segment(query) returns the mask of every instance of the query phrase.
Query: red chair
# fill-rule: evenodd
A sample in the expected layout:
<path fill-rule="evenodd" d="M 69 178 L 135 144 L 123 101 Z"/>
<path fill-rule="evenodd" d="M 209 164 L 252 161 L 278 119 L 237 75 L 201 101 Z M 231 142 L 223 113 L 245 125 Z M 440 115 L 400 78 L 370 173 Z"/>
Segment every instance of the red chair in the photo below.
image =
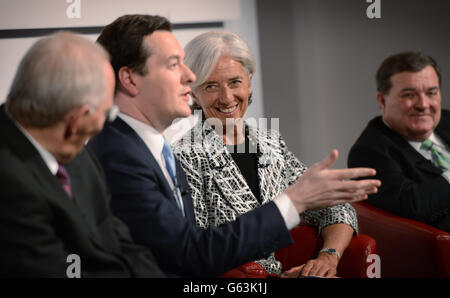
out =
<path fill-rule="evenodd" d="M 276 259 L 282 263 L 283 272 L 291 268 L 303 264 L 308 260 L 315 257 L 318 251 L 321 247 L 321 241 L 317 234 L 316 228 L 305 226 L 297 226 L 290 231 L 294 242 L 293 244 L 278 251 L 275 254 Z M 370 264 L 366 260 L 370 254 L 376 254 L 377 245 L 375 240 L 367 235 L 359 234 L 353 238 L 343 255 L 337 269 L 338 276 L 348 278 L 366 277 L 367 268 Z M 225 278 L 255 278 L 280 277 L 276 275 L 270 274 L 260 265 L 254 262 L 251 262 L 232 269 L 221 276 Z"/>
<path fill-rule="evenodd" d="M 446 232 L 420 222 L 401 217 L 375 207 L 365 202 L 353 203 L 353 205 L 357 212 L 360 232 L 372 236 L 377 241 L 377 248 L 381 261 L 381 277 L 400 277 L 404 278 L 419 277 L 450 277 L 450 234 Z"/>

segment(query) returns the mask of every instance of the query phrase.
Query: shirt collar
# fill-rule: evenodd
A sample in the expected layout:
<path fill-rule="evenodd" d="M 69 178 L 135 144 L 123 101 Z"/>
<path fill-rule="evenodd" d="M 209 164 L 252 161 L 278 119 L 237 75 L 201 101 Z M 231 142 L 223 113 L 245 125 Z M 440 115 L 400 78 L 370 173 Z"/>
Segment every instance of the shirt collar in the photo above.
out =
<path fill-rule="evenodd" d="M 41 157 L 53 175 L 56 175 L 59 166 L 57 161 L 55 157 L 48 151 L 37 142 L 20 124 L 11 117 L 8 115 L 13 122 L 24 135 L 32 144 L 36 149 L 39 153 Z"/>
<path fill-rule="evenodd" d="M 438 146 L 439 147 L 446 148 L 446 147 L 443 141 L 433 132 L 432 133 L 428 139 Z M 417 151 L 421 150 L 421 146 L 423 141 L 415 141 L 407 140 L 410 145 L 414 147 Z M 390 128 L 391 128 L 387 122 L 382 118 L 382 120 L 384 123 L 384 124 Z"/>
<path fill-rule="evenodd" d="M 445 148 L 445 146 L 444 144 L 437 135 L 433 132 L 428 139 L 438 146 L 439 147 Z M 410 145 L 414 147 L 417 151 L 422 150 L 421 147 L 421 146 L 423 142 L 419 141 L 408 141 Z"/>
<path fill-rule="evenodd" d="M 164 139 L 163 135 L 151 126 L 138 120 L 123 113 L 119 113 L 119 117 L 124 121 L 132 128 L 135 130 L 135 131 L 144 142 L 149 149 L 152 153 L 154 157 L 160 159 L 162 151 L 164 144 Z"/>

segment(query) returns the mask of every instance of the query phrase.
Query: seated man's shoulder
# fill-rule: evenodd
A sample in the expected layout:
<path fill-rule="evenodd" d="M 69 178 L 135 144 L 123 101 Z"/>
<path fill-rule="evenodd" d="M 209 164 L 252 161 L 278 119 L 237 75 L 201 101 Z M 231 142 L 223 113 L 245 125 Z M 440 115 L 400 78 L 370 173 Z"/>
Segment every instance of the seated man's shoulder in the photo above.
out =
<path fill-rule="evenodd" d="M 446 126 L 450 126 L 450 110 L 442 109 L 441 114 L 441 122 L 443 122 Z"/>
<path fill-rule="evenodd" d="M 90 140 L 87 145 L 91 152 L 95 154 L 97 158 L 101 159 L 102 156 L 110 154 L 119 155 L 125 155 L 136 152 L 138 146 L 139 148 L 139 143 L 135 141 L 140 139 L 131 128 L 121 129 L 111 125 L 105 125 L 102 131 Z"/>
<path fill-rule="evenodd" d="M 394 131 L 390 131 L 389 127 L 383 122 L 381 116 L 377 116 L 369 121 L 365 128 L 362 131 L 356 142 L 356 144 L 363 142 L 366 143 L 381 144 L 384 143 L 379 141 L 384 139 L 386 142 L 390 138 L 389 135 L 395 135 Z"/>

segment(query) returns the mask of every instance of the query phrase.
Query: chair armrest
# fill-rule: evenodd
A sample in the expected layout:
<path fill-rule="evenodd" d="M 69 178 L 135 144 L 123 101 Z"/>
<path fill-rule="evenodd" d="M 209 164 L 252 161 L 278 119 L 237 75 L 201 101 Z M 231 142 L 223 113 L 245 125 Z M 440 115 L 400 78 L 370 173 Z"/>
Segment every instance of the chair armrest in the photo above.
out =
<path fill-rule="evenodd" d="M 420 222 L 402 217 L 396 215 L 371 205 L 365 202 L 352 203 L 357 212 L 360 231 L 375 238 L 377 242 L 378 251 L 381 261 L 381 277 L 450 277 L 450 234 L 436 228 Z"/>
<path fill-rule="evenodd" d="M 318 241 L 317 230 L 316 228 L 309 226 L 295 226 L 290 232 L 294 243 L 290 245 L 279 250 L 275 254 L 275 258 L 282 263 L 282 271 L 286 271 L 293 267 L 298 266 L 303 264 L 312 257 L 319 249 L 320 241 Z"/>
<path fill-rule="evenodd" d="M 283 272 L 290 269 L 290 268 L 304 264 L 308 260 L 316 256 L 322 243 L 317 234 L 317 229 L 309 226 L 297 226 L 290 231 L 294 242 L 293 244 L 275 252 L 275 258 L 282 263 Z M 376 242 L 371 236 L 360 234 L 353 237 L 349 245 L 343 255 L 339 263 L 337 270 L 339 276 L 349 278 L 366 277 L 367 263 L 367 259 L 368 255 L 376 253 Z M 235 268 L 223 274 L 221 277 L 226 278 L 256 278 L 279 277 L 278 275 L 270 274 L 259 264 L 254 262 L 250 262 Z"/>
<path fill-rule="evenodd" d="M 279 276 L 271 274 L 268 273 L 263 266 L 258 263 L 254 262 L 250 262 L 245 264 L 244 264 L 224 273 L 221 277 L 224 278 L 266 278 L 270 276 L 271 277 L 279 277 Z"/>
<path fill-rule="evenodd" d="M 316 257 L 318 252 L 322 245 L 321 237 L 318 237 L 316 228 L 308 226 L 296 226 L 291 231 L 291 235 L 294 241 L 293 244 L 276 252 L 274 257 L 282 263 L 283 272 L 290 269 L 290 268 L 304 264 L 308 260 Z M 337 270 L 338 276 L 348 278 L 367 277 L 366 273 L 368 265 L 367 258 L 370 254 L 375 254 L 377 245 L 375 239 L 367 235 L 360 234 L 353 237 L 349 245 L 345 251 L 339 263 Z"/>
<path fill-rule="evenodd" d="M 367 268 L 371 263 L 370 261 L 368 264 L 368 256 L 377 253 L 377 243 L 374 238 L 364 234 L 360 233 L 352 238 L 351 242 L 346 249 L 338 265 L 337 271 L 339 276 L 350 278 L 367 278 Z"/>

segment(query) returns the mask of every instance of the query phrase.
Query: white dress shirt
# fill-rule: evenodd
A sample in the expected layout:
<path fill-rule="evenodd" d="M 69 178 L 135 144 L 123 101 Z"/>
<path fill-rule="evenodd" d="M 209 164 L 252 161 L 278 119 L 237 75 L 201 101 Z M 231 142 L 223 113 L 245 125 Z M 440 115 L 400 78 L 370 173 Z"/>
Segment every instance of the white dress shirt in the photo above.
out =
<path fill-rule="evenodd" d="M 141 138 L 152 153 L 161 168 L 163 173 L 171 188 L 173 189 L 174 185 L 166 168 L 164 159 L 162 153 L 164 142 L 164 138 L 162 134 L 149 125 L 135 119 L 123 113 L 119 113 L 119 117 L 129 125 Z M 285 222 L 286 226 L 289 230 L 298 225 L 300 221 L 300 217 L 295 207 L 289 198 L 284 192 L 274 199 L 274 203 L 278 208 Z"/>
<path fill-rule="evenodd" d="M 448 149 L 442 140 L 433 132 L 428 139 L 437 145 L 442 153 L 448 155 L 446 156 L 450 156 L 450 153 Z M 425 158 L 431 161 L 432 159 L 431 153 L 428 151 L 421 149 L 422 142 L 411 141 L 407 140 L 410 145 Z M 450 184 L 450 171 L 446 171 L 442 173 L 442 175 Z M 392 129 L 387 122 L 383 119 L 382 120 L 385 125 Z"/>

